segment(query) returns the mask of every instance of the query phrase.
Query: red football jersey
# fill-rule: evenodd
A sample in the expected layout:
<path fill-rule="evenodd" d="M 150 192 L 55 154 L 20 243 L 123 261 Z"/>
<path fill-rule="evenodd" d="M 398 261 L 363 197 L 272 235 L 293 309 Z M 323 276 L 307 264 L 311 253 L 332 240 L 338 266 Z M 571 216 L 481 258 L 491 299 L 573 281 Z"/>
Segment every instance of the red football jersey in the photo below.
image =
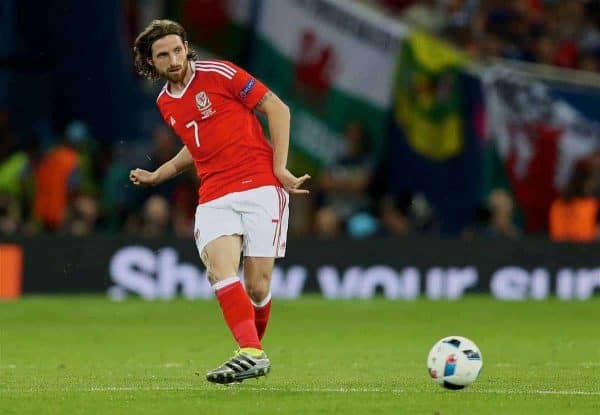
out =
<path fill-rule="evenodd" d="M 168 82 L 163 88 L 157 99 L 158 108 L 165 122 L 171 126 L 191 153 L 200 180 L 199 201 L 203 203 L 228 194 L 267 185 L 281 185 L 273 172 L 273 151 L 253 110 L 255 106 L 268 91 L 267 87 L 242 69 L 227 61 L 206 60 L 190 62 L 193 73 L 191 78 L 181 93 L 177 95 L 170 92 Z"/>

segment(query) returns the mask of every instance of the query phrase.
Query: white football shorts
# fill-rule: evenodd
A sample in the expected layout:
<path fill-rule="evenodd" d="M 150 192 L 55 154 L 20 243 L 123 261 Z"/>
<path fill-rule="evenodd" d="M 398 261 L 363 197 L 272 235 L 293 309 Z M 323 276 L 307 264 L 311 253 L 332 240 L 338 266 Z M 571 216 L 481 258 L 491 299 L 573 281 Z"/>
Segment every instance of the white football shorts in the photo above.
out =
<path fill-rule="evenodd" d="M 289 193 L 282 188 L 270 185 L 239 192 L 234 192 L 213 200 L 198 205 L 196 210 L 194 235 L 198 251 L 201 256 L 206 245 L 213 240 L 221 236 L 230 235 L 241 235 L 243 239 L 242 251 L 244 256 L 281 258 L 285 256 L 289 213 Z"/>

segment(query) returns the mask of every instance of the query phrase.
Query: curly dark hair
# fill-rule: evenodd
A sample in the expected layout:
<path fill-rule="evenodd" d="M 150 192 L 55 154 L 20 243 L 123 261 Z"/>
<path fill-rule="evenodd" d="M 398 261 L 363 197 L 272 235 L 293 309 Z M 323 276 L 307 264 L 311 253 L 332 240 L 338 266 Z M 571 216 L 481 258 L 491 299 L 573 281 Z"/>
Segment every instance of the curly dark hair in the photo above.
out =
<path fill-rule="evenodd" d="M 185 44 L 187 40 L 187 35 L 185 30 L 182 25 L 174 21 L 163 19 L 161 20 L 153 20 L 137 37 L 134 43 L 134 65 L 139 75 L 151 80 L 155 80 L 159 79 L 159 75 L 153 65 L 148 63 L 148 59 L 152 58 L 152 46 L 154 42 L 166 36 L 174 34 L 179 36 Z M 192 60 L 196 58 L 196 52 L 188 47 L 188 52 L 187 59 Z"/>

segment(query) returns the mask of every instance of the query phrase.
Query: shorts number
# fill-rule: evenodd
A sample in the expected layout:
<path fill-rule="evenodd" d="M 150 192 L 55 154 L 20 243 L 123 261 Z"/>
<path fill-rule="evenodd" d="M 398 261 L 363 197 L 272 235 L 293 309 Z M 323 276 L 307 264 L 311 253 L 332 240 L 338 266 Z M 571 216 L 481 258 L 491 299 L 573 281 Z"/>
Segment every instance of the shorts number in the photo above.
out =
<path fill-rule="evenodd" d="M 186 124 L 186 128 L 188 128 L 193 127 L 194 129 L 195 140 L 197 147 L 200 147 L 199 137 L 198 130 L 198 123 L 195 121 L 190 121 L 190 122 Z"/>

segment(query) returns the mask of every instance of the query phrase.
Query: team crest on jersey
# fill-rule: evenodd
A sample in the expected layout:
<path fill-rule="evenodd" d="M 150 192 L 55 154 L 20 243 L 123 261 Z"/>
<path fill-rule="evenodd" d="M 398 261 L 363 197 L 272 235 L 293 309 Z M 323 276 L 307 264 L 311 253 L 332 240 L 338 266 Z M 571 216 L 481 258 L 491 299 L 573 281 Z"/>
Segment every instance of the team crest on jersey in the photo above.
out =
<path fill-rule="evenodd" d="M 207 93 L 201 90 L 195 97 L 196 104 L 198 109 L 202 115 L 202 119 L 205 119 L 213 115 L 216 111 L 211 108 L 212 104 L 209 99 Z"/>
<path fill-rule="evenodd" d="M 201 92 L 197 94 L 195 98 L 197 107 L 201 111 L 206 109 L 211 106 L 211 103 L 207 95 L 204 91 L 201 91 Z"/>

